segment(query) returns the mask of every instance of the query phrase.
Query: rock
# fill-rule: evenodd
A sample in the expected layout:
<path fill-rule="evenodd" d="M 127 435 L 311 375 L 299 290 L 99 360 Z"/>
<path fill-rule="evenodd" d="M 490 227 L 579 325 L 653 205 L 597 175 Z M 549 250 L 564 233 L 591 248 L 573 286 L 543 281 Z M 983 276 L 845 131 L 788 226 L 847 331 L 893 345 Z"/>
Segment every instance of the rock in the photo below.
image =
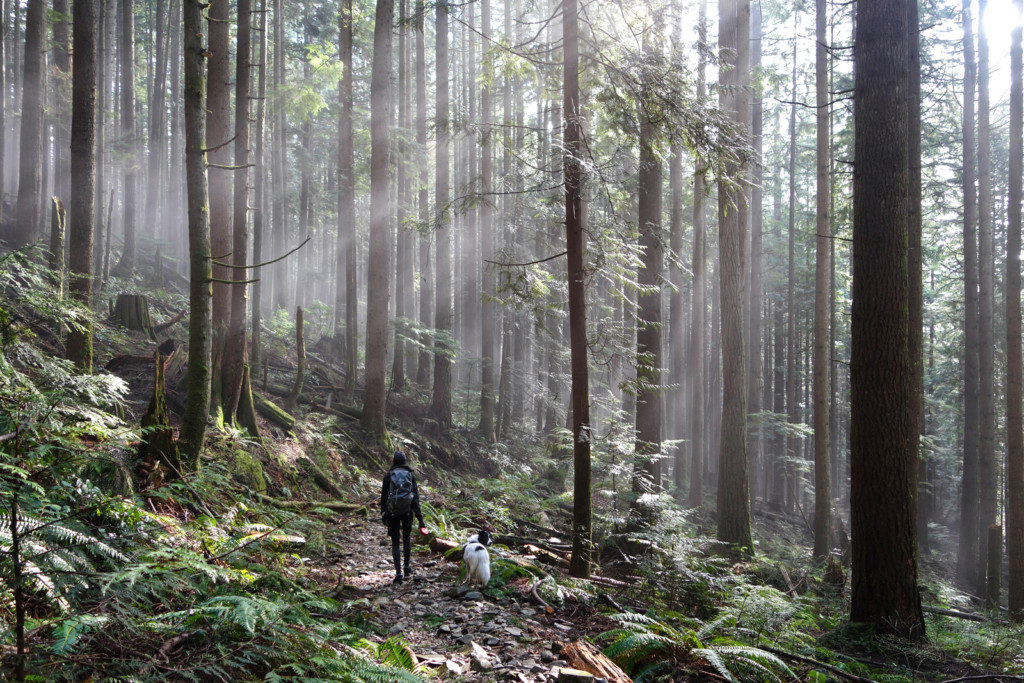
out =
<path fill-rule="evenodd" d="M 501 644 L 500 640 L 492 636 L 485 639 L 484 644 L 490 647 L 494 647 Z"/>
<path fill-rule="evenodd" d="M 468 634 L 458 637 L 457 642 L 462 645 L 470 645 L 473 641 L 473 636 Z"/>
<path fill-rule="evenodd" d="M 520 614 L 527 617 L 531 617 L 537 614 L 536 610 L 529 608 L 525 608 L 520 611 Z"/>
<path fill-rule="evenodd" d="M 522 636 L 523 632 L 520 628 L 509 626 L 504 627 L 504 632 L 513 637 L 518 637 Z"/>
<path fill-rule="evenodd" d="M 463 666 L 457 662 L 449 659 L 445 661 L 445 666 L 446 670 L 454 676 L 457 677 L 462 675 L 464 671 Z"/>
<path fill-rule="evenodd" d="M 480 591 L 471 590 L 462 595 L 463 599 L 470 601 L 479 601 L 483 599 L 483 595 Z"/>
<path fill-rule="evenodd" d="M 564 623 L 556 622 L 554 625 L 556 629 L 565 632 L 570 632 L 573 628 L 572 626 Z"/>
<path fill-rule="evenodd" d="M 555 659 L 554 655 L 551 651 L 547 650 L 541 650 L 541 661 L 547 664 L 552 663 Z"/>
<path fill-rule="evenodd" d="M 491 671 L 495 665 L 493 657 L 476 642 L 470 642 L 470 647 L 471 667 L 474 671 L 481 672 Z"/>
<path fill-rule="evenodd" d="M 594 676 L 587 672 L 566 667 L 556 669 L 557 677 L 556 679 L 558 683 L 594 683 Z"/>
<path fill-rule="evenodd" d="M 446 624 L 442 624 L 439 628 L 439 633 L 446 634 L 450 634 L 452 630 L 450 625 Z"/>
<path fill-rule="evenodd" d="M 472 591 L 468 586 L 460 585 L 456 586 L 448 592 L 448 596 L 455 598 L 462 598 Z"/>

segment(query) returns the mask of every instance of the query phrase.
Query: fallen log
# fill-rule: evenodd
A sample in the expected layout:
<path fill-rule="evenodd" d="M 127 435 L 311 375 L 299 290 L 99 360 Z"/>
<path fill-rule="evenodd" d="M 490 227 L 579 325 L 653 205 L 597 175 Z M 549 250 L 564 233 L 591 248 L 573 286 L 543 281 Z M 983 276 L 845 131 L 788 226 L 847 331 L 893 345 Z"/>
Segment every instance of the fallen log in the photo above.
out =
<path fill-rule="evenodd" d="M 153 327 L 154 334 L 160 334 L 178 322 L 184 317 L 188 310 L 187 308 L 184 308 L 169 320 Z"/>
<path fill-rule="evenodd" d="M 366 506 L 353 503 L 348 503 L 341 501 L 317 501 L 295 500 L 282 500 L 257 492 L 253 492 L 258 500 L 270 505 L 283 509 L 292 510 L 306 510 L 314 508 L 324 508 L 339 512 L 357 512 L 366 510 Z"/>
<path fill-rule="evenodd" d="M 615 663 L 591 644 L 584 640 L 580 639 L 564 645 L 561 650 L 562 657 L 572 667 L 605 679 L 610 683 L 631 683 L 632 679 Z"/>
<path fill-rule="evenodd" d="M 300 461 L 312 477 L 315 484 L 326 492 L 338 498 L 344 497 L 344 492 L 336 486 L 332 480 L 323 470 L 307 457 L 303 457 Z"/>
<path fill-rule="evenodd" d="M 945 608 L 927 605 L 923 605 L 922 610 L 927 613 L 972 621 L 982 623 L 988 622 L 1007 623 L 1003 620 L 997 619 L 983 615 Z"/>
<path fill-rule="evenodd" d="M 759 648 L 777 655 L 777 656 L 806 664 L 816 668 L 821 668 L 839 677 L 860 683 L 870 683 L 871 679 L 852 674 L 832 665 L 807 657 L 771 647 L 759 644 Z"/>
<path fill-rule="evenodd" d="M 294 427 L 296 420 L 293 416 L 269 400 L 258 394 L 253 394 L 253 400 L 255 405 L 256 411 L 271 423 L 287 432 Z"/>

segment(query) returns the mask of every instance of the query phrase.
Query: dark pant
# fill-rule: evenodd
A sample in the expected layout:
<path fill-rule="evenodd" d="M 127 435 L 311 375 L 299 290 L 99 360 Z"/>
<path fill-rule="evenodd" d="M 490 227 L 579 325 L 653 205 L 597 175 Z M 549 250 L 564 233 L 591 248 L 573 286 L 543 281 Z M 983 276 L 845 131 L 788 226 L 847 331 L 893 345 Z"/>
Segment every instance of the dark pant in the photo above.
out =
<path fill-rule="evenodd" d="M 388 533 L 391 538 L 392 544 L 392 554 L 396 575 L 401 575 L 402 569 L 402 554 L 399 543 L 401 541 L 404 552 L 404 565 L 408 574 L 408 569 L 410 565 L 412 516 L 391 518 L 388 521 Z"/>

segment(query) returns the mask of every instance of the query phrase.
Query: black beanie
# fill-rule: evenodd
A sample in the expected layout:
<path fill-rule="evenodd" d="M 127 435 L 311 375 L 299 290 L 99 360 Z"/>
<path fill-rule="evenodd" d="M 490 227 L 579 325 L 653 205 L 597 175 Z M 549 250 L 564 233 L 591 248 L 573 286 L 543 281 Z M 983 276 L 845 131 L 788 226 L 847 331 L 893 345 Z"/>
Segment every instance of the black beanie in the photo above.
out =
<path fill-rule="evenodd" d="M 407 458 L 404 452 L 399 450 L 394 453 L 393 460 L 393 467 L 403 466 L 407 464 Z"/>

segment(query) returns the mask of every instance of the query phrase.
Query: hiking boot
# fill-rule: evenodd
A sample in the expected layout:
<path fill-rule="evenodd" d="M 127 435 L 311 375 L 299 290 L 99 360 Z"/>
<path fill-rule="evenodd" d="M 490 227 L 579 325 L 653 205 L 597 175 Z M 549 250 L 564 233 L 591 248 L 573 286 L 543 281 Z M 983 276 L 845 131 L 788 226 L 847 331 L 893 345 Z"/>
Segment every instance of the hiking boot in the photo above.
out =
<path fill-rule="evenodd" d="M 401 585 L 403 582 L 403 578 L 401 574 L 396 574 L 395 579 L 394 577 L 393 584 L 396 585 Z"/>
<path fill-rule="evenodd" d="M 411 569 L 410 565 L 406 564 L 404 568 L 404 574 L 405 578 L 411 578 L 413 573 Z"/>

